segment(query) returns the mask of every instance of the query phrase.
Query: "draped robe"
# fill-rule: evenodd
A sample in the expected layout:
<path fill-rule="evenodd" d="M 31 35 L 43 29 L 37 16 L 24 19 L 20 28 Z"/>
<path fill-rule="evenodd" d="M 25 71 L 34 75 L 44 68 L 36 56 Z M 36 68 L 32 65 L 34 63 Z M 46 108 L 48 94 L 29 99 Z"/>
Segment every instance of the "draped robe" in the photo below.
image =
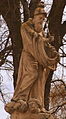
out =
<path fill-rule="evenodd" d="M 22 36 L 23 48 L 20 60 L 18 75 L 17 83 L 13 98 L 11 99 L 14 100 L 17 102 L 19 100 L 23 100 L 29 103 L 31 101 L 35 101 L 40 104 L 43 108 L 44 106 L 44 97 L 45 85 L 48 75 L 50 71 L 50 69 L 53 70 L 57 69 L 56 68 L 59 57 L 59 56 L 56 50 L 55 49 L 43 35 L 41 35 L 34 30 L 34 26 L 32 22 L 32 19 L 29 19 L 29 20 L 21 25 L 21 34 Z M 42 32 L 43 34 L 43 31 Z"/>

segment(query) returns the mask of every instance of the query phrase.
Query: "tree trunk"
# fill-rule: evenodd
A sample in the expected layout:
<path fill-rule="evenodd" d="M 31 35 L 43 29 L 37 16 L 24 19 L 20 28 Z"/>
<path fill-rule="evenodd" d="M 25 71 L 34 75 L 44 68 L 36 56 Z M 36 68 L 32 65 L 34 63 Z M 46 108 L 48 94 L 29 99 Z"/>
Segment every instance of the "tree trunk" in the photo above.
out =
<path fill-rule="evenodd" d="M 17 77 L 18 69 L 19 61 L 22 48 L 22 44 L 20 31 L 21 23 L 20 8 L 20 4 L 18 0 L 14 1 L 16 0 L 9 0 L 9 11 L 7 13 L 7 9 L 5 9 L 4 10 L 4 6 L 2 7 L 1 12 L 1 13 L 3 16 L 6 22 L 9 29 L 10 36 L 12 41 L 13 54 L 13 58 L 14 72 L 13 76 L 14 78 L 14 88 L 16 85 Z M 4 0 L 4 5 L 6 4 L 6 8 L 7 8 L 8 8 L 8 3 L 7 5 L 5 1 Z M 6 12 L 7 14 L 8 15 L 5 14 Z"/>

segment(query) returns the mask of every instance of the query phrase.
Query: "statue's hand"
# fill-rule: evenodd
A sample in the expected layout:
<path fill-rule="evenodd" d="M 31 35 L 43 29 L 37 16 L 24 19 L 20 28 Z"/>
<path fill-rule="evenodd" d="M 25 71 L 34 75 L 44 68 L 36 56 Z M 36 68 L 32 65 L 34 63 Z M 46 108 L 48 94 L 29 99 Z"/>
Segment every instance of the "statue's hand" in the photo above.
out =
<path fill-rule="evenodd" d="M 38 37 L 38 33 L 36 32 L 34 32 L 33 37 L 36 38 Z"/>

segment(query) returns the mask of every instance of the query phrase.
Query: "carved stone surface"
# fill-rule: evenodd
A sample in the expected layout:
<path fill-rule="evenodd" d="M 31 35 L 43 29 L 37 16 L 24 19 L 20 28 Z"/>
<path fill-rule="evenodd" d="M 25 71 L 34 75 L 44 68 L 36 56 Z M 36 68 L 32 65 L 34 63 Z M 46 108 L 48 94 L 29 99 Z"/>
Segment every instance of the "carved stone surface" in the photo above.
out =
<path fill-rule="evenodd" d="M 11 119 L 54 119 L 52 115 L 47 113 L 39 113 L 35 114 L 34 112 L 34 114 L 29 112 L 23 113 L 16 111 L 11 115 Z"/>
<path fill-rule="evenodd" d="M 7 105 L 6 103 L 5 109 L 7 112 L 11 114 L 11 119 L 54 119 L 52 115 L 47 111 L 46 110 L 44 104 L 44 102 L 45 86 L 49 73 L 50 73 L 50 69 L 53 70 L 55 70 L 57 66 L 57 62 L 59 61 L 59 57 L 58 53 L 53 46 L 49 43 L 49 39 L 46 38 L 44 33 L 43 26 L 42 28 L 45 17 L 44 14 L 46 13 L 43 11 L 43 7 L 40 8 L 39 5 L 38 7 L 35 11 L 35 14 L 37 14 L 33 19 L 31 18 L 26 22 L 21 25 L 21 34 L 22 38 L 23 48 L 20 60 L 18 74 L 17 82 L 15 90 L 13 97 L 9 103 Z M 39 11 L 36 11 L 37 10 Z"/>

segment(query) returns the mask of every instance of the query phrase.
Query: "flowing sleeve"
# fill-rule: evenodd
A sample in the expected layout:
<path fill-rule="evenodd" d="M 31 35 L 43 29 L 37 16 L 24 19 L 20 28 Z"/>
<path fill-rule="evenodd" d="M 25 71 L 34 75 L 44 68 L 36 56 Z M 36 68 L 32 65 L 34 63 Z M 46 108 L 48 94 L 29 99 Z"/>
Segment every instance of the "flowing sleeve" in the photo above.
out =
<path fill-rule="evenodd" d="M 57 64 L 59 61 L 59 55 L 55 48 L 54 47 L 54 46 L 50 45 L 52 44 L 49 44 L 47 39 L 40 36 L 37 38 L 39 39 L 35 38 L 37 39 L 33 38 L 33 43 L 34 53 L 35 57 L 39 63 L 45 67 L 47 67 L 52 70 L 56 70 Z"/>

